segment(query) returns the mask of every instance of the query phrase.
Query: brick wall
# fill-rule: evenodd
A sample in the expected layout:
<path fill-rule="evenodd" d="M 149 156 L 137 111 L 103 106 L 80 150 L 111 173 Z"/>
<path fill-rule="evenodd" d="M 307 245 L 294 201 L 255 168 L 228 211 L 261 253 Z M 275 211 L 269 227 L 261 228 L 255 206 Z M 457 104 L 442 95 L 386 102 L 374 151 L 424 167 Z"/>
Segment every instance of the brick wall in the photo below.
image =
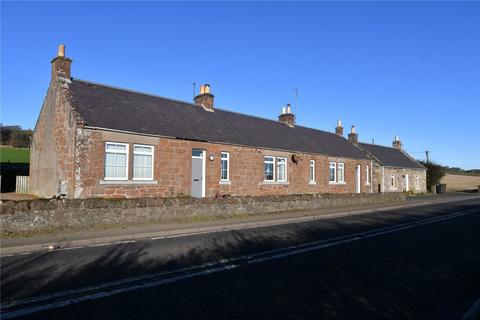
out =
<path fill-rule="evenodd" d="M 361 192 L 370 192 L 370 187 L 365 185 L 365 165 L 370 165 L 370 160 L 357 160 L 345 158 L 336 158 L 318 155 L 299 154 L 301 160 L 295 163 L 291 160 L 292 152 L 274 151 L 256 148 L 178 140 L 82 128 L 78 128 L 76 143 L 77 160 L 75 164 L 75 191 L 74 196 L 78 198 L 97 197 L 119 198 L 152 197 L 164 197 L 190 195 L 191 185 L 191 154 L 192 148 L 206 150 L 206 188 L 205 192 L 207 197 L 222 195 L 277 195 L 315 193 L 355 193 L 355 165 L 361 165 Z M 129 181 L 104 181 L 105 141 L 128 143 L 130 148 L 129 157 Z M 154 182 L 139 182 L 131 180 L 133 155 L 132 148 L 134 143 L 154 145 Z M 279 156 L 287 158 L 288 183 L 264 183 L 264 157 L 266 156 Z M 329 161 L 345 162 L 345 184 L 329 184 L 328 179 Z M 221 151 L 230 153 L 230 184 L 220 183 L 220 155 Z M 316 184 L 309 184 L 309 160 L 315 160 Z M 214 161 L 209 160 L 210 155 L 214 156 Z"/>

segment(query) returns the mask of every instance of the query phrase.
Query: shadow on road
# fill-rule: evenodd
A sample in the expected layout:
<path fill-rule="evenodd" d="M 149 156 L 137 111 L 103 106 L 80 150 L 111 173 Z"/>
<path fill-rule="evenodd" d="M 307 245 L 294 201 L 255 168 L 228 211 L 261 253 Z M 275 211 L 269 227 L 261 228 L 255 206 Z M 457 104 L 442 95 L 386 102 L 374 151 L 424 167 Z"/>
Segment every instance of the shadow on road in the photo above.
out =
<path fill-rule="evenodd" d="M 270 318 L 287 314 L 289 318 L 344 318 L 354 310 L 362 315 L 354 318 L 417 318 L 428 315 L 425 304 L 435 307 L 437 315 L 449 307 L 441 300 L 444 294 L 451 298 L 449 304 L 464 307 L 469 301 L 462 301 L 462 294 L 475 295 L 473 284 L 480 285 L 478 272 L 471 265 L 480 265 L 480 248 L 472 244 L 479 243 L 475 225 L 462 225 L 457 223 L 437 230 L 425 228 L 426 232 L 401 233 L 380 241 L 376 239 L 364 240 L 352 244 L 290 257 L 270 263 L 265 263 L 155 288 L 137 291 L 134 300 L 144 307 L 136 314 L 129 310 L 122 310 L 131 317 L 148 318 L 160 314 L 157 309 L 170 308 L 168 315 L 184 318 L 194 317 L 212 319 L 224 312 L 236 315 L 229 318 Z M 68 289 L 72 289 L 214 261 L 254 252 L 269 250 L 378 227 L 431 214 L 431 209 L 426 208 L 406 217 L 390 213 L 289 225 L 152 241 L 143 241 L 118 245 L 51 252 L 2 259 L 1 303 L 19 298 L 36 296 Z M 101 301 L 109 311 L 130 303 L 126 296 L 121 295 L 117 299 L 109 298 Z M 451 209 L 435 209 L 438 214 L 449 213 Z M 449 287 L 450 293 L 440 292 Z M 259 308 L 256 313 L 250 308 Z"/>
<path fill-rule="evenodd" d="M 353 232 L 374 226 L 383 226 L 400 218 L 386 214 L 380 223 L 378 218 L 365 216 L 360 219 L 329 220 L 318 223 L 288 224 L 274 228 L 251 229 L 181 238 L 164 239 L 159 241 L 142 241 L 111 246 L 47 252 L 11 258 L 2 260 L 1 296 L 3 302 L 20 298 L 36 296 L 67 289 L 73 289 L 122 279 L 211 262 L 242 255 L 270 250 L 336 236 L 340 232 Z"/>

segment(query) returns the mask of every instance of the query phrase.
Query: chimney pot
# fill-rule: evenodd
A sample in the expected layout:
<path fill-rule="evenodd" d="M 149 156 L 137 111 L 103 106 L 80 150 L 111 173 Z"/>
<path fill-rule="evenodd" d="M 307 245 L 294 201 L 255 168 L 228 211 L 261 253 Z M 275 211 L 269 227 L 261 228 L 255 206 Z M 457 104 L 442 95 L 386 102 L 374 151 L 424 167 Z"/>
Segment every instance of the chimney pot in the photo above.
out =
<path fill-rule="evenodd" d="M 64 44 L 60 44 L 58 47 L 58 49 L 57 56 L 60 57 L 64 57 L 65 55 L 65 46 Z"/>
<path fill-rule="evenodd" d="M 356 144 L 358 144 L 358 133 L 357 135 L 355 127 L 353 124 L 351 128 L 351 133 L 348 134 L 348 139 L 351 143 Z"/>
<path fill-rule="evenodd" d="M 282 122 L 286 124 L 291 127 L 294 127 L 295 121 L 295 117 L 293 113 L 291 112 L 291 108 L 290 104 L 288 104 L 284 107 L 282 107 L 282 112 L 279 116 L 278 118 L 279 122 Z"/>
<path fill-rule="evenodd" d="M 66 79 L 70 79 L 71 75 L 71 66 L 72 60 L 66 57 L 65 56 L 65 45 L 61 43 L 58 47 L 57 56 L 51 61 L 52 65 L 52 68 L 51 81 L 56 81 L 58 77 L 61 77 Z"/>
<path fill-rule="evenodd" d="M 210 93 L 210 86 L 209 84 L 205 84 L 200 86 L 200 94 L 194 97 L 194 102 L 199 105 L 201 105 L 206 109 L 209 111 L 213 111 L 214 101 L 214 95 Z"/>
<path fill-rule="evenodd" d="M 337 127 L 335 129 L 335 133 L 338 135 L 343 136 L 343 129 L 341 120 L 338 120 L 337 123 Z"/>
<path fill-rule="evenodd" d="M 393 148 L 398 149 L 396 150 L 401 150 L 402 144 L 399 137 L 397 136 L 396 135 L 392 144 Z"/>

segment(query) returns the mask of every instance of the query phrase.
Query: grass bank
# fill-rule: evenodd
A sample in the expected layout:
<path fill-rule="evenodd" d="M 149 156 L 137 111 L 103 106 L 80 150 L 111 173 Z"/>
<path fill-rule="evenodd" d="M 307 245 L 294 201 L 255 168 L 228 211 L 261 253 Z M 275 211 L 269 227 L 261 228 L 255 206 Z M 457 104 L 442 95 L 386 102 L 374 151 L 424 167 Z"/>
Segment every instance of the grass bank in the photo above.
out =
<path fill-rule="evenodd" d="M 1 147 L 0 148 L 0 163 L 29 163 L 30 157 L 29 149 L 27 148 L 19 148 L 7 147 L 3 146 Z"/>

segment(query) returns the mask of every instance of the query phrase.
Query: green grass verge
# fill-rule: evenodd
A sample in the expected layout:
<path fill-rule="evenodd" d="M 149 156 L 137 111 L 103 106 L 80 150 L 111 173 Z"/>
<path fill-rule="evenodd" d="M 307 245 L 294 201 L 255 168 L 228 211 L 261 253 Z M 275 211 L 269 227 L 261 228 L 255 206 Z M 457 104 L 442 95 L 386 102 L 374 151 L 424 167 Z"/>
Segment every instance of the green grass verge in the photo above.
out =
<path fill-rule="evenodd" d="M 29 149 L 27 148 L 20 148 L 4 147 L 0 147 L 0 163 L 29 163 L 30 157 Z"/>

